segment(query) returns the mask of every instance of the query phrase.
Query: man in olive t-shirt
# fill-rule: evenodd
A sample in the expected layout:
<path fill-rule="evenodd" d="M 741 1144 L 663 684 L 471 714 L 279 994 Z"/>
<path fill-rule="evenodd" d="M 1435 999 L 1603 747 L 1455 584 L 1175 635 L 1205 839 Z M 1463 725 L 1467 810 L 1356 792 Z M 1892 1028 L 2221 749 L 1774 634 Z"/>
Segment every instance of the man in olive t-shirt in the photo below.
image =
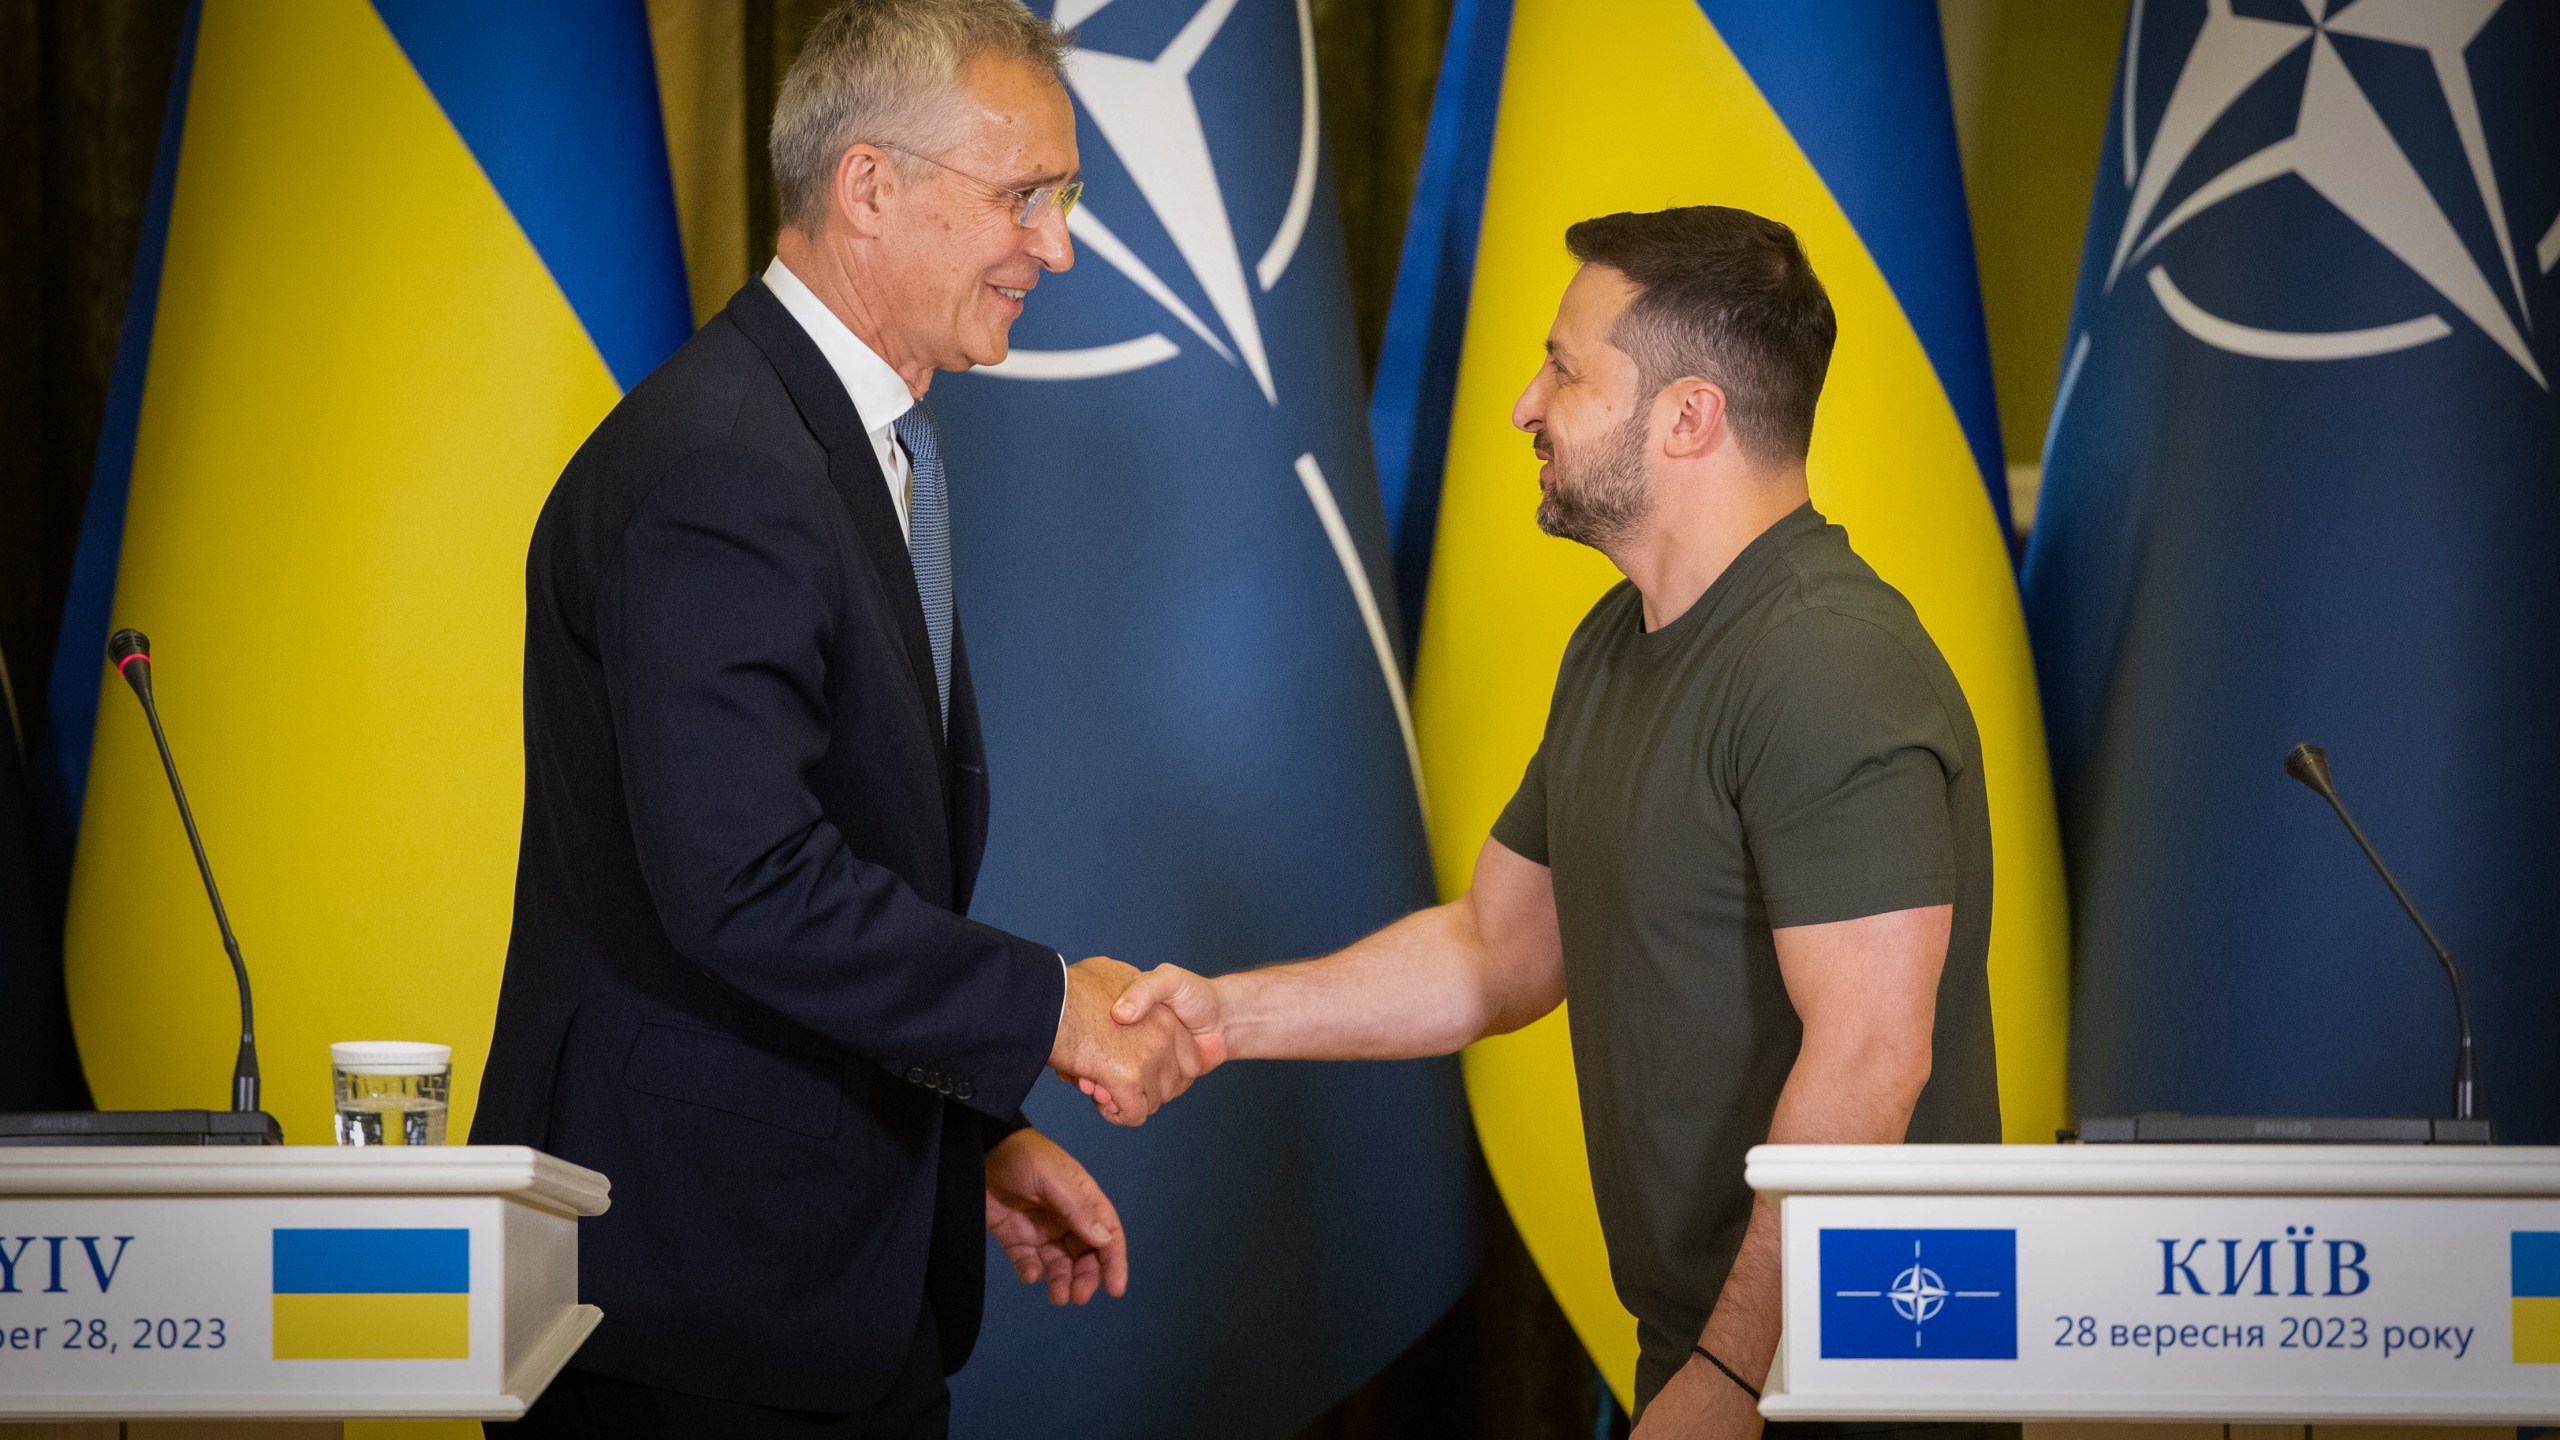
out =
<path fill-rule="evenodd" d="M 1618 1293 L 1640 1322 L 1639 1394 L 1650 1394 L 1688 1361 L 1753 1211 L 1743 1154 L 1763 1139 L 1798 1050 L 1800 1027 L 1777 956 L 1774 930 L 1952 903 L 1954 926 L 1937 986 L 1931 1072 L 1908 1121 L 1912 1142 L 1997 1142 L 2000 1137 L 1985 966 L 1991 903 L 1990 837 L 1976 730 L 1955 679 L 1910 608 L 1807 503 L 1753 539 L 1684 615 L 1648 632 L 1635 587 L 1621 583 L 1594 607 L 1567 646 L 1541 747 L 1491 835 L 1522 858 L 1550 867 L 1560 925 L 1572 1043 L 1596 1198 Z"/>
<path fill-rule="evenodd" d="M 1470 890 L 1328 957 L 1206 979 L 1168 965 L 1135 980 L 1113 1011 L 1124 1024 L 1170 1007 L 1193 1033 L 1207 1067 L 1231 1058 L 1386 1058 L 1441 1053 L 1536 1020 L 1567 997 L 1594 1186 L 1618 1292 L 1639 1321 L 1638 1440 L 1752 1436 L 1781 1314 L 1776 1214 L 1745 1187 L 1742 1156 L 1751 1144 L 1996 1140 L 1999 1132 L 1985 965 L 1993 875 L 1979 742 L 1961 689 L 1910 607 L 1811 506 L 1803 464 L 1836 327 L 1826 296 L 1787 227 L 1735 209 L 1698 207 L 1582 221 L 1565 238 L 1582 267 L 1566 290 L 1539 369 L 1512 414 L 1542 460 L 1538 524 L 1603 552 L 1627 578 L 1592 610 L 1566 649 L 1543 743 L 1480 854 Z"/>

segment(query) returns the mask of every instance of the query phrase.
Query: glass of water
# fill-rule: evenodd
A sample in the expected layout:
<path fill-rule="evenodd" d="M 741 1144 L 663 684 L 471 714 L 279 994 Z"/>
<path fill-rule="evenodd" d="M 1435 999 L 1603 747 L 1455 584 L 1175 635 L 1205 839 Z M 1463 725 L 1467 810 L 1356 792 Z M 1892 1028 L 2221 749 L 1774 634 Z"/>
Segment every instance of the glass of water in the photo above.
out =
<path fill-rule="evenodd" d="M 394 1041 L 332 1043 L 337 1143 L 346 1146 L 432 1146 L 445 1144 L 451 1073 L 451 1049 L 448 1045 Z"/>

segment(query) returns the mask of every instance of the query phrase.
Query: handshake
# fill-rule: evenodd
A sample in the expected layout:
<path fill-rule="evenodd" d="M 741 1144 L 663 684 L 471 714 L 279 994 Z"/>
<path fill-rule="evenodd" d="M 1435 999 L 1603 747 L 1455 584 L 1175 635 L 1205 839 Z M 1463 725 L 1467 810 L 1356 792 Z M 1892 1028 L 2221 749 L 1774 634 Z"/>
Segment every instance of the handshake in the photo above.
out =
<path fill-rule="evenodd" d="M 1063 1013 L 1049 1063 L 1061 1078 L 1077 1084 L 1111 1123 L 1134 1127 L 1228 1057 L 1220 1001 L 1209 980 L 1170 965 L 1146 973 L 1107 957 L 1092 957 L 1069 967 Z"/>

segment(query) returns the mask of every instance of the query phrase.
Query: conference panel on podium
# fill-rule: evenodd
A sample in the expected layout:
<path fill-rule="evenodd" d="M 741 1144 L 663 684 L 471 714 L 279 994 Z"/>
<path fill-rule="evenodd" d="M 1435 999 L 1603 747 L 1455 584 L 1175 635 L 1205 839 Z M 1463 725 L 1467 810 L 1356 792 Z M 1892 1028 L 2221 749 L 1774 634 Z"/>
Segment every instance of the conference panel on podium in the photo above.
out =
<path fill-rule="evenodd" d="M 1761 1408 L 1778 1419 L 2168 1420 L 2526 1425 L 2560 1422 L 2560 1149 L 2538 1147 L 2229 1145 L 1779 1146 L 1754 1149 L 1747 1178 L 1760 1193 L 1782 1197 L 1785 1315 L 1780 1355 Z"/>
<path fill-rule="evenodd" d="M 0 1148 L 0 1416 L 8 1419 L 449 1417 L 503 1420 L 521 1416 L 601 1319 L 598 1309 L 577 1302 L 577 1219 L 606 1209 L 606 1177 L 523 1147 L 387 1148 L 147 1146 Z"/>

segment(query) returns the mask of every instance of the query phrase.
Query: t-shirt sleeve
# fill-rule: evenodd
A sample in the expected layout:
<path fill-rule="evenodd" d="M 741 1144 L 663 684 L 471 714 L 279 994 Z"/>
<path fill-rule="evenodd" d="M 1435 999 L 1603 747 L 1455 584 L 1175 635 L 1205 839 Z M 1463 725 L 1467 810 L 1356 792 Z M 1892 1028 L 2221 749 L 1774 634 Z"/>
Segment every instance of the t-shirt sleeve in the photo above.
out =
<path fill-rule="evenodd" d="M 1491 829 L 1492 838 L 1522 857 L 1541 865 L 1550 865 L 1547 822 L 1548 816 L 1544 771 L 1544 743 L 1531 758 L 1519 786 Z"/>
<path fill-rule="evenodd" d="M 1873 622 L 1831 610 L 1809 610 L 1772 630 L 1755 653 L 1733 760 L 1745 835 L 1772 928 L 1820 924 L 1955 901 L 1958 887 L 1949 786 L 1965 762 L 1955 727 L 1929 677 L 1899 639 Z"/>

